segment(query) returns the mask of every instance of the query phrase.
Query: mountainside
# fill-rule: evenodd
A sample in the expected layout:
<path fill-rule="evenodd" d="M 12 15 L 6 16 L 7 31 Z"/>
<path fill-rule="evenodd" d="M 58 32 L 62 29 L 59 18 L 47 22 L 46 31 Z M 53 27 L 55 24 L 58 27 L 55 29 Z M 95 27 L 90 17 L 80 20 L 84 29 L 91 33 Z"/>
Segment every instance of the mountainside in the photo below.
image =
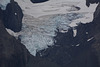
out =
<path fill-rule="evenodd" d="M 31 10 L 27 5 L 26 9 L 29 9 L 24 11 L 24 6 L 22 6 L 20 7 L 17 2 L 14 2 L 14 0 L 10 0 L 12 1 L 7 5 L 6 9 L 0 8 L 0 67 L 100 67 L 100 24 L 100 4 L 98 0 L 86 0 L 86 5 L 88 6 L 92 3 L 98 3 L 98 5 L 95 10 L 92 22 L 88 23 L 77 23 L 77 26 L 73 27 L 70 26 L 70 23 L 74 21 L 78 22 L 77 19 L 79 20 L 86 19 L 86 15 L 84 19 L 83 13 L 84 14 L 85 13 L 91 15 L 88 13 L 84 12 L 76 13 L 82 8 L 78 9 L 76 7 L 78 6 L 72 6 L 71 4 L 71 8 L 68 4 L 68 10 L 71 10 L 72 12 L 66 14 L 55 14 L 53 15 L 50 13 L 48 13 L 52 15 L 49 15 L 43 16 L 45 15 L 41 10 L 41 15 L 37 15 L 40 16 L 42 17 L 35 17 L 36 15 L 32 15 L 30 16 L 31 13 L 27 14 L 29 13 L 26 11 Z M 6 28 L 10 29 L 16 32 L 20 31 L 22 31 L 16 34 L 20 34 L 18 38 L 18 39 L 11 35 L 7 32 Z M 61 6 L 58 5 L 60 2 L 57 4 L 61 9 L 58 10 L 62 10 Z M 39 41 L 34 41 L 36 39 L 41 40 Z M 27 3 L 28 1 L 24 2 L 26 1 L 23 0 L 23 2 Z M 35 42 L 35 46 L 32 45 L 32 43 L 34 44 Z M 35 49 L 33 50 L 29 50 L 33 48 Z M 25 18 L 22 20 L 23 16 Z M 37 22 L 33 24 L 32 22 Z M 33 37 L 33 42 L 31 39 Z M 46 4 L 47 3 L 48 5 L 48 2 L 44 3 Z M 73 11 L 73 10 L 76 11 L 77 12 L 74 12 Z M 89 19 L 90 21 L 90 17 L 88 17 Z M 45 4 L 40 3 L 43 5 Z M 34 11 L 33 14 L 35 14 Z M 25 45 L 25 46 L 23 45 L 24 43 Z M 5 4 L 4 7 L 6 6 Z M 45 45 L 48 44 L 50 45 Z M 29 47 L 31 46 L 32 48 Z M 22 25 L 23 23 L 23 27 Z M 69 23 L 69 27 L 68 25 Z M 43 45 L 44 43 L 44 47 Z"/>

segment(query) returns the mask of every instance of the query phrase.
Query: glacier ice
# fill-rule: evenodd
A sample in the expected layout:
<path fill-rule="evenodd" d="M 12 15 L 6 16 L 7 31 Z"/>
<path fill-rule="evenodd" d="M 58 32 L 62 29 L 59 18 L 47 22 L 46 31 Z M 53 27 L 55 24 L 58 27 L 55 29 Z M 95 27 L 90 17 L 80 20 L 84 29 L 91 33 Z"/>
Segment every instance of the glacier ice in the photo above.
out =
<path fill-rule="evenodd" d="M 25 45 L 32 55 L 36 56 L 36 53 L 41 50 L 48 48 L 48 46 L 50 46 L 54 45 L 54 41 L 56 41 L 52 38 L 55 36 L 56 36 L 55 30 L 56 32 L 57 28 L 58 28 L 61 33 L 63 29 L 64 30 L 68 30 L 69 26 L 68 25 L 74 20 L 78 18 L 81 18 L 82 16 L 81 14 L 77 13 L 70 13 L 66 14 L 56 14 L 51 16 L 47 15 L 49 16 L 44 16 L 43 18 L 43 16 L 39 18 L 38 19 L 30 16 L 24 16 L 23 25 L 22 31 L 20 32 L 21 34 L 20 33 L 21 42 Z"/>

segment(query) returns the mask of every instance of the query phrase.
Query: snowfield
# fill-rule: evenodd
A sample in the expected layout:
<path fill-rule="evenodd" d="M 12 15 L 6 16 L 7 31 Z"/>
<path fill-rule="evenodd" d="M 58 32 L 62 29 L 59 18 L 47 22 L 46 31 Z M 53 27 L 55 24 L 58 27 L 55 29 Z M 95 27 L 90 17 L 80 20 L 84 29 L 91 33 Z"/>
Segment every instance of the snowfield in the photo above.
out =
<path fill-rule="evenodd" d="M 75 23 L 87 23 L 92 21 L 93 17 L 93 13 L 97 5 L 96 4 L 92 5 L 88 8 L 85 4 L 85 0 L 52 0 L 42 3 L 34 4 L 32 3 L 28 0 L 14 0 L 20 5 L 22 9 L 24 14 L 23 21 L 23 27 L 21 32 L 17 33 L 15 33 L 17 35 L 15 35 L 14 34 L 14 32 L 10 33 L 13 34 L 15 37 L 16 36 L 17 38 L 18 34 L 21 39 L 21 42 L 25 45 L 32 55 L 36 56 L 36 52 L 40 50 L 42 50 L 48 48 L 48 46 L 50 46 L 54 45 L 54 41 L 56 41 L 52 38 L 57 35 L 56 34 L 55 32 L 57 28 L 63 33 L 66 32 L 69 27 L 73 27 L 78 25 Z M 77 34 L 77 30 L 73 29 L 75 30 L 73 30 L 74 32 L 73 36 L 76 36 Z M 74 7 L 80 7 L 81 9 L 79 10 Z"/>

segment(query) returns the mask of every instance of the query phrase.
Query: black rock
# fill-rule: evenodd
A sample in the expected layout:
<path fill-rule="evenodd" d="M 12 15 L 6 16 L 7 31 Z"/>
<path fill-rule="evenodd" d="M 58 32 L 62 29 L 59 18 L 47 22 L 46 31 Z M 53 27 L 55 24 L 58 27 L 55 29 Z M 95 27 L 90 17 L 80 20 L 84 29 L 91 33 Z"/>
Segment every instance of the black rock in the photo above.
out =
<path fill-rule="evenodd" d="M 22 21 L 23 15 L 22 10 L 18 4 L 17 2 L 12 2 L 8 4 L 6 8 L 7 9 L 3 11 L 3 16 L 4 20 L 3 18 L 4 24 L 4 26 L 9 29 L 13 30 L 15 32 L 19 32 L 21 30 L 22 26 Z"/>
<path fill-rule="evenodd" d="M 33 3 L 40 3 L 48 1 L 49 0 L 29 0 Z"/>

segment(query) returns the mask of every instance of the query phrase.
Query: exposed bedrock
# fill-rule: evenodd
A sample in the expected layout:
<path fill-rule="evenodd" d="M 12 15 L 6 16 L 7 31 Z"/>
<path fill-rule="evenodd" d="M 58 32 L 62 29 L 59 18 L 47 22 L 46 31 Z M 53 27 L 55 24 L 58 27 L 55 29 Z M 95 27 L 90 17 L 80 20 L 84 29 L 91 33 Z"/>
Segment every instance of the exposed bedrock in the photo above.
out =
<path fill-rule="evenodd" d="M 18 3 L 13 1 L 13 0 L 10 1 L 12 2 L 8 4 L 6 8 L 7 9 L 3 11 L 3 16 L 4 26 L 9 29 L 13 30 L 15 32 L 19 32 L 21 30 L 22 26 L 22 21 L 23 15 L 22 10 L 18 4 Z"/>

